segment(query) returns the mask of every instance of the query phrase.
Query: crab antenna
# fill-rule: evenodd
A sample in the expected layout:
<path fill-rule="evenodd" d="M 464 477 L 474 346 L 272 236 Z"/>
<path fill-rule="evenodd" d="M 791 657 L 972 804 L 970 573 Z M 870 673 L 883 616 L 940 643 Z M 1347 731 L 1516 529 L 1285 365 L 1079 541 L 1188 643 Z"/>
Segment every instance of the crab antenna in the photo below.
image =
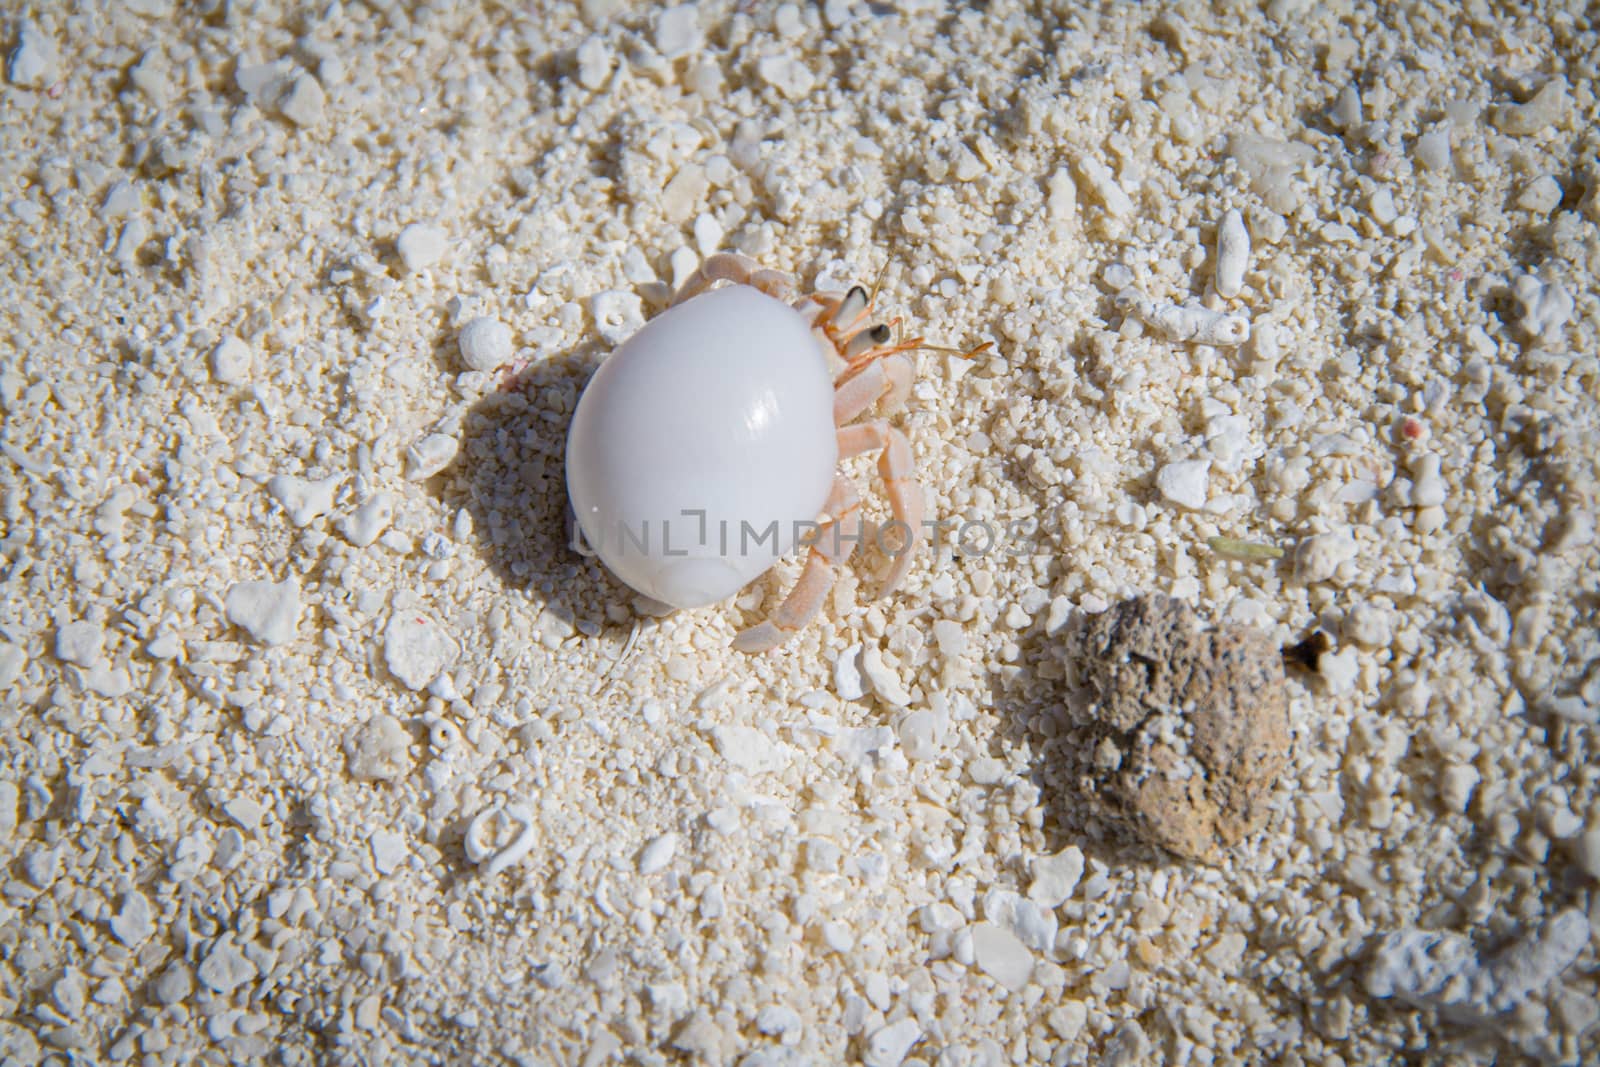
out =
<path fill-rule="evenodd" d="M 891 261 L 892 260 L 886 260 L 875 277 L 868 300 L 869 307 L 874 305 L 883 280 Z"/>

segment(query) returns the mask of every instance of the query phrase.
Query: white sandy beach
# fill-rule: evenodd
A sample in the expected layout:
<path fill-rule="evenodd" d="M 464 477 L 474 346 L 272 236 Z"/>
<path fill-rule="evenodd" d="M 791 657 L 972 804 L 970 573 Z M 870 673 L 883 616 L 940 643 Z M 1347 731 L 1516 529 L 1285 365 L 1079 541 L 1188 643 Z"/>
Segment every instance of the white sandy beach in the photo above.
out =
<path fill-rule="evenodd" d="M 1600 1060 L 1600 579 L 1595 532 L 1600 462 L 1600 22 L 1581 5 L 855 3 L 293 4 L 135 0 L 103 11 L 14 2 L 0 23 L 0 453 L 0 1060 L 9 1063 L 671 1064 L 801 1065 L 1591 1063 Z M 881 280 L 876 304 L 906 332 L 976 357 L 926 350 L 899 428 L 911 439 L 930 515 L 996 536 L 982 551 L 925 550 L 895 593 L 875 599 L 882 556 L 854 560 L 815 622 L 775 652 L 751 657 L 727 646 L 776 607 L 800 569 L 790 558 L 727 604 L 659 617 L 565 538 L 564 435 L 586 379 L 715 250 L 737 250 L 815 290 Z M 1142 843 L 1085 792 L 1072 636 L 1084 621 L 1137 594 L 1166 594 L 1283 647 L 1326 634 L 1318 669 L 1286 673 L 1290 750 L 1262 828 L 1206 864 Z M 868 457 L 846 461 L 875 519 L 888 514 Z"/>

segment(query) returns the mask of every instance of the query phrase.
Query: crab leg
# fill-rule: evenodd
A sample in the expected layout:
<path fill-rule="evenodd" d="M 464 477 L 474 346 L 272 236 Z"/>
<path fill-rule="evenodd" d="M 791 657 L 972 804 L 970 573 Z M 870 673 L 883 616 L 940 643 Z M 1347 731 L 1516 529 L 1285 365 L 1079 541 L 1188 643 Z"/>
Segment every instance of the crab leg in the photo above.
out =
<path fill-rule="evenodd" d="M 760 652 L 776 647 L 806 625 L 820 610 L 835 580 L 837 567 L 848 560 L 861 536 L 860 500 L 852 484 L 842 476 L 837 476 L 824 507 L 829 521 L 820 526 L 812 538 L 806 564 L 798 581 L 771 618 L 738 633 L 732 647 L 745 652 Z"/>
<path fill-rule="evenodd" d="M 880 449 L 879 468 L 894 519 L 906 526 L 906 542 L 892 554 L 892 563 L 879 592 L 880 597 L 894 590 L 903 579 L 911 564 L 924 514 L 922 486 L 915 479 L 911 452 L 906 437 L 881 418 L 868 422 L 841 428 L 837 436 L 840 459 Z"/>
<path fill-rule="evenodd" d="M 915 369 L 910 357 L 904 353 L 895 353 L 865 365 L 860 371 L 849 377 L 836 387 L 834 397 L 834 419 L 837 426 L 849 422 L 886 398 L 885 410 L 893 411 L 903 404 L 910 391 Z"/>
<path fill-rule="evenodd" d="M 762 268 L 756 261 L 737 253 L 724 252 L 711 254 L 704 260 L 673 297 L 670 306 L 675 306 L 703 292 L 720 280 L 751 286 L 768 295 L 789 303 L 794 283 L 784 272 Z"/>

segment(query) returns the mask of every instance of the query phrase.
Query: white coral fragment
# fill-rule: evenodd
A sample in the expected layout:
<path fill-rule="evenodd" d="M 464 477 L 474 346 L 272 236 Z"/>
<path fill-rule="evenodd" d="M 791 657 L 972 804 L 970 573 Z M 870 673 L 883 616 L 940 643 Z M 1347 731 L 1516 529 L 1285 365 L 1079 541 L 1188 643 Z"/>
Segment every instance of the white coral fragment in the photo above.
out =
<path fill-rule="evenodd" d="M 444 470 L 455 458 L 459 450 L 459 441 L 453 436 L 443 433 L 430 433 L 409 447 L 406 454 L 406 479 L 413 481 L 422 481 Z"/>
<path fill-rule="evenodd" d="M 1409 930 L 1390 934 L 1381 941 L 1363 981 L 1368 992 L 1378 998 L 1396 998 L 1416 1006 L 1437 1008 L 1449 1018 L 1465 1022 L 1481 1022 L 1515 1009 L 1533 993 L 1546 987 L 1572 965 L 1589 942 L 1589 919 L 1580 909 L 1568 909 L 1549 920 L 1536 930 L 1487 960 L 1480 957 L 1467 936 L 1444 931 Z"/>
<path fill-rule="evenodd" d="M 1513 293 L 1519 312 L 1519 327 L 1531 338 L 1554 339 L 1570 317 L 1574 309 L 1574 300 L 1561 283 L 1555 280 L 1543 281 L 1533 275 L 1523 274 L 1513 282 Z"/>
<path fill-rule="evenodd" d="M 229 621 L 245 630 L 259 643 L 269 646 L 278 646 L 288 643 L 294 637 L 300 611 L 299 586 L 296 578 L 290 577 L 279 583 L 262 581 L 242 582 L 231 586 L 225 598 L 225 609 Z"/>
<path fill-rule="evenodd" d="M 1136 288 L 1130 287 L 1119 293 L 1115 299 L 1118 307 L 1134 316 L 1168 340 L 1227 347 L 1239 346 L 1250 338 L 1249 320 L 1240 314 L 1212 310 L 1193 302 L 1181 305 L 1153 302 Z"/>
<path fill-rule="evenodd" d="M 1214 284 L 1218 294 L 1226 298 L 1236 297 L 1241 292 L 1245 273 L 1249 263 L 1250 241 L 1241 213 L 1236 209 L 1230 209 L 1224 215 L 1218 228 Z"/>
<path fill-rule="evenodd" d="M 453 637 L 430 617 L 412 611 L 397 611 L 391 618 L 385 630 L 384 657 L 389 671 L 408 688 L 417 691 L 424 689 L 455 661 L 461 649 Z"/>
<path fill-rule="evenodd" d="M 310 480 L 291 475 L 280 474 L 271 478 L 266 485 L 268 493 L 284 508 L 295 527 L 305 527 L 330 510 L 337 490 L 342 480 L 342 475 L 336 474 L 320 480 Z"/>
<path fill-rule="evenodd" d="M 1135 206 L 1132 200 L 1103 162 L 1091 156 L 1081 156 L 1076 161 L 1076 169 L 1088 193 L 1103 205 L 1108 213 L 1115 217 L 1124 217 L 1133 213 Z"/>
<path fill-rule="evenodd" d="M 1548 127 L 1561 125 L 1567 116 L 1571 103 L 1568 83 L 1564 77 L 1557 75 L 1545 83 L 1530 99 L 1523 103 L 1500 105 L 1492 114 L 1491 121 L 1500 131 L 1515 136 L 1524 136 L 1538 133 Z"/>
<path fill-rule="evenodd" d="M 504 807 L 487 809 L 472 820 L 466 831 L 464 847 L 468 859 L 479 866 L 486 876 L 493 877 L 519 862 L 531 852 L 537 836 L 535 821 L 531 810 L 526 805 L 516 804 Z M 514 827 L 513 836 L 506 842 L 507 831 Z"/>
<path fill-rule="evenodd" d="M 607 290 L 596 294 L 591 298 L 590 307 L 595 323 L 596 330 L 607 343 L 615 345 L 627 340 L 643 325 L 644 319 L 641 300 L 636 294 L 620 290 Z"/>

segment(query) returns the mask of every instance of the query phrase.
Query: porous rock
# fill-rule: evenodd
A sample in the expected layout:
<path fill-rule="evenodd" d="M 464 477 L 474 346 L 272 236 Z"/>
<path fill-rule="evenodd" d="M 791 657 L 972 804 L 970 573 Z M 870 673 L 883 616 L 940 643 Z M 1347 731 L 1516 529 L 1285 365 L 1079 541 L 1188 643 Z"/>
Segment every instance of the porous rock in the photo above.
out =
<path fill-rule="evenodd" d="M 1287 758 L 1289 729 L 1282 663 L 1277 649 L 1263 632 L 1230 625 L 1205 630 L 1192 607 L 1164 596 L 1145 596 L 1127 600 L 1085 621 L 1076 635 L 1077 675 L 1086 698 L 1074 711 L 1096 757 L 1083 783 L 1086 793 L 1102 802 L 1106 813 L 1142 840 L 1189 859 L 1211 862 L 1264 823 L 1272 790 Z"/>

